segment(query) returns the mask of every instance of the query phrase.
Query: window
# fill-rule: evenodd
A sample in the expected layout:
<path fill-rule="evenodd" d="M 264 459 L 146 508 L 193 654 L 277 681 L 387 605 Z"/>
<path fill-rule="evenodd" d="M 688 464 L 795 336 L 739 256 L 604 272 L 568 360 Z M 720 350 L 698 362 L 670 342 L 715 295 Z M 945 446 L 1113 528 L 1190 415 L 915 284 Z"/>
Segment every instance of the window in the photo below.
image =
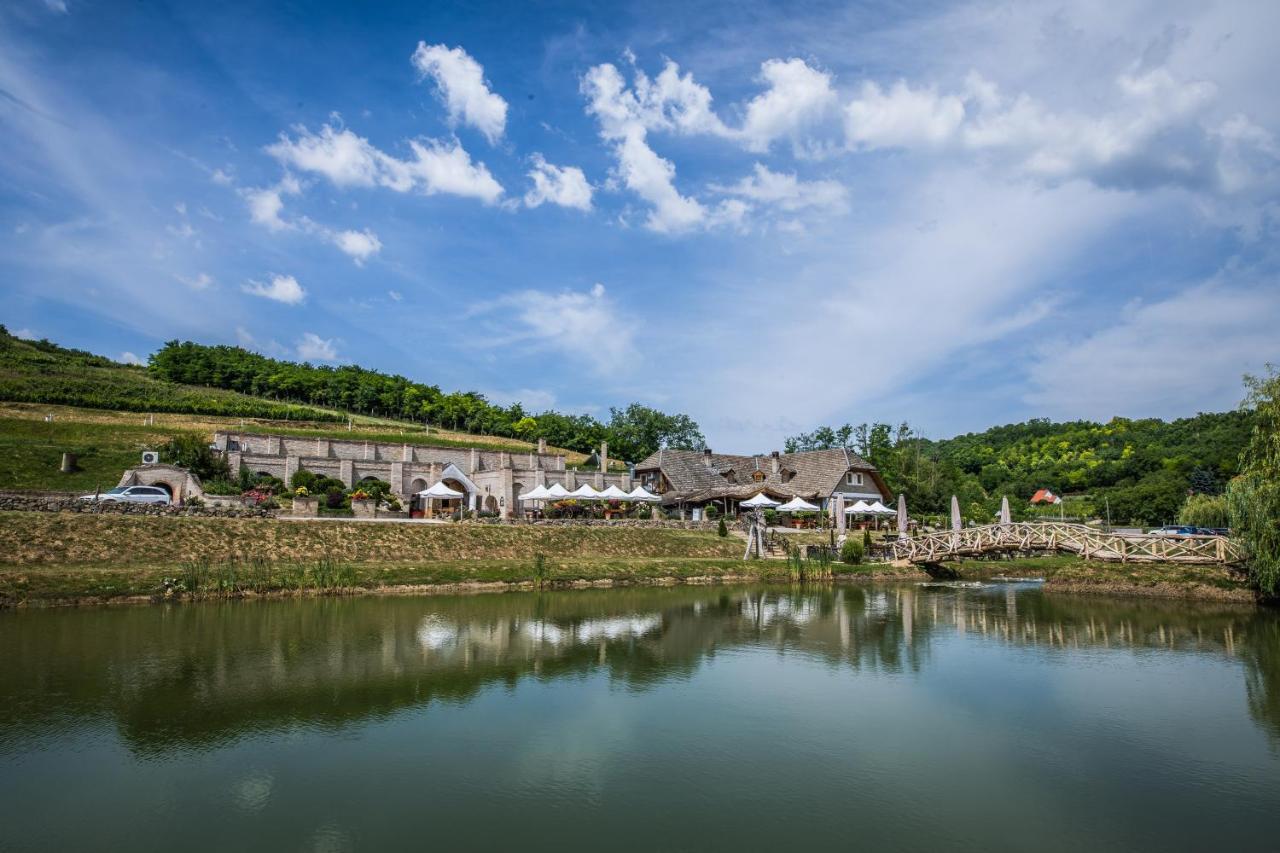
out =
<path fill-rule="evenodd" d="M 849 486 L 861 486 L 864 484 L 863 473 L 850 471 L 846 474 L 846 484 Z"/>
<path fill-rule="evenodd" d="M 765 476 L 764 472 L 760 471 L 755 471 L 752 476 L 754 481 L 759 482 L 764 480 Z"/>

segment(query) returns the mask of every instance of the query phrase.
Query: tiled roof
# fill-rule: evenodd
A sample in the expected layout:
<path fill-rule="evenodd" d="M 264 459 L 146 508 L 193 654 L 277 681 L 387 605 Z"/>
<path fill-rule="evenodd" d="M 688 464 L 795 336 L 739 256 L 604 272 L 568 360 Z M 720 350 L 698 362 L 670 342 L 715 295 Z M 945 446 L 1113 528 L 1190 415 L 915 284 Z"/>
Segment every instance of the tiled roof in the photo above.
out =
<path fill-rule="evenodd" d="M 758 455 L 750 456 L 718 454 L 692 450 L 660 450 L 636 465 L 637 472 L 660 470 L 672 487 L 671 493 L 683 499 L 696 501 L 724 497 L 748 497 L 762 490 L 776 496 L 812 498 L 824 498 L 838 490 L 845 474 L 851 468 L 869 473 L 871 481 L 867 486 L 873 486 L 886 498 L 891 496 L 875 468 L 852 451 L 836 449 L 783 454 L 778 455 L 778 474 L 773 473 L 773 456 Z M 756 471 L 764 472 L 764 480 L 756 481 L 753 477 Z M 724 476 L 732 470 L 736 480 L 732 483 Z"/>

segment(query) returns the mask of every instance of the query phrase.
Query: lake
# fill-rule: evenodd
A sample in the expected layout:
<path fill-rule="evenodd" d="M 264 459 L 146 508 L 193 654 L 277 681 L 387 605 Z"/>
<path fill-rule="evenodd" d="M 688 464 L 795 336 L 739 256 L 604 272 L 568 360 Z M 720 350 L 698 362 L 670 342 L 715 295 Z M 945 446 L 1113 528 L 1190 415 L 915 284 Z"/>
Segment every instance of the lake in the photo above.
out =
<path fill-rule="evenodd" d="M 1280 789 L 1280 618 L 1254 608 L 1052 594 L 1027 584 L 965 589 L 912 585 L 822 587 L 682 587 L 443 597 L 324 598 L 0 613 L 0 849 L 26 850 L 658 849 L 1275 850 Z"/>

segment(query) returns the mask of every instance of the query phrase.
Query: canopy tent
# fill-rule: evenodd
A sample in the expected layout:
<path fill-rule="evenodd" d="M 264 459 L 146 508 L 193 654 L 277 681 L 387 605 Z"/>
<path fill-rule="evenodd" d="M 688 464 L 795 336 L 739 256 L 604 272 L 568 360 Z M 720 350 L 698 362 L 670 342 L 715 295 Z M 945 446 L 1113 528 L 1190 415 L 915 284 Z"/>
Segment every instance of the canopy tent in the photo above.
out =
<path fill-rule="evenodd" d="M 595 489 L 589 484 L 584 483 L 576 490 L 568 494 L 568 497 L 583 500 L 597 500 L 601 498 L 601 493 Z"/>
<path fill-rule="evenodd" d="M 518 499 L 521 501 L 545 500 L 552 496 L 544 485 L 539 484 L 527 492 L 520 494 Z"/>
<path fill-rule="evenodd" d="M 773 500 L 765 496 L 763 491 L 751 498 L 741 502 L 740 506 L 752 509 L 761 508 L 775 508 L 779 506 L 779 502 Z"/>
<path fill-rule="evenodd" d="M 648 491 L 642 486 L 638 485 L 627 496 L 630 500 L 646 502 L 659 502 L 662 498 Z"/>
<path fill-rule="evenodd" d="M 819 507 L 804 500 L 798 496 L 776 508 L 781 512 L 809 512 L 818 511 Z"/>
<path fill-rule="evenodd" d="M 874 514 L 874 511 L 866 501 L 861 499 L 845 509 L 845 513 L 854 515 L 861 514 Z"/>
<path fill-rule="evenodd" d="M 453 489 L 447 486 L 442 482 L 438 482 L 428 488 L 416 493 L 418 497 L 430 499 L 455 499 L 464 497 L 464 493 Z"/>
<path fill-rule="evenodd" d="M 547 499 L 559 499 L 568 497 L 570 493 L 564 486 L 559 483 L 555 483 L 548 487 L 547 488 Z"/>
<path fill-rule="evenodd" d="M 626 500 L 631 499 L 629 495 L 617 486 L 611 484 L 600 492 L 600 498 L 608 500 Z"/>
<path fill-rule="evenodd" d="M 897 515 L 896 511 L 885 506 L 878 499 L 868 506 L 867 511 L 875 514 L 888 515 Z"/>

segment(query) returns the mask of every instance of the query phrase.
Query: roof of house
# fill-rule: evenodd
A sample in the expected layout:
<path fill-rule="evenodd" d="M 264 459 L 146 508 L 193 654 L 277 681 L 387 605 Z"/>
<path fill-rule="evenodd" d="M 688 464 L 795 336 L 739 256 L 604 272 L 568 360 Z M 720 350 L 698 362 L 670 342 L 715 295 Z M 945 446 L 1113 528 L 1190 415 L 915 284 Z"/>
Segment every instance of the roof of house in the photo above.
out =
<path fill-rule="evenodd" d="M 828 496 L 837 490 L 846 472 L 852 468 L 867 472 L 880 493 L 887 498 L 890 494 L 876 468 L 855 453 L 842 448 L 779 454 L 777 475 L 773 471 L 773 458 L 769 455 L 750 456 L 707 453 L 695 450 L 660 450 L 636 465 L 636 471 L 660 470 L 672 487 L 672 494 L 683 500 L 706 500 L 724 497 L 745 498 L 762 491 L 774 496 L 811 498 Z M 764 475 L 761 480 L 754 479 L 757 471 Z M 726 476 L 732 472 L 733 481 Z"/>

